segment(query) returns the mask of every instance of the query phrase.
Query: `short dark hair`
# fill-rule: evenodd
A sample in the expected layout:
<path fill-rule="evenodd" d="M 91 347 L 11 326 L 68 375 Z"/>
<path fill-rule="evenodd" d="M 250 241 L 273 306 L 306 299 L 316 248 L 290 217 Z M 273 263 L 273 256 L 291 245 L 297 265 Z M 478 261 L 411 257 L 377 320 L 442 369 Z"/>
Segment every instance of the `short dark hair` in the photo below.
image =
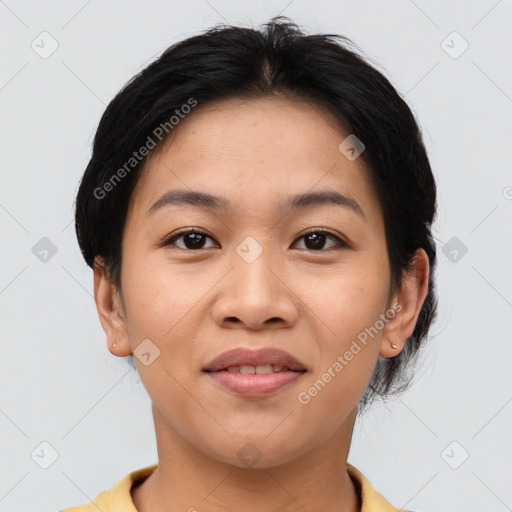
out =
<path fill-rule="evenodd" d="M 375 187 L 384 217 L 392 290 L 397 291 L 404 273 L 411 269 L 413 253 L 422 247 L 428 255 L 430 267 L 429 290 L 413 332 L 399 355 L 389 359 L 379 359 L 370 383 L 359 405 L 367 405 L 377 395 L 383 397 L 406 389 L 412 377 L 409 370 L 437 314 L 437 301 L 433 276 L 436 263 L 436 249 L 431 230 L 436 210 L 436 187 L 418 124 L 410 109 L 385 76 L 369 63 L 357 46 L 345 36 L 330 34 L 307 35 L 287 17 L 276 16 L 258 30 L 221 24 L 173 45 L 127 83 L 106 108 L 94 138 L 92 155 L 81 181 L 76 200 L 75 218 L 78 243 L 87 264 L 92 268 L 96 255 L 102 258 L 108 277 L 121 290 L 122 239 L 130 198 L 144 168 L 147 157 L 134 159 L 134 152 L 148 144 L 150 139 L 160 147 L 172 133 L 171 117 L 193 102 L 200 106 L 216 100 L 234 98 L 254 98 L 278 95 L 316 103 L 332 112 L 348 133 L 354 134 L 366 147 L 361 155 Z"/>

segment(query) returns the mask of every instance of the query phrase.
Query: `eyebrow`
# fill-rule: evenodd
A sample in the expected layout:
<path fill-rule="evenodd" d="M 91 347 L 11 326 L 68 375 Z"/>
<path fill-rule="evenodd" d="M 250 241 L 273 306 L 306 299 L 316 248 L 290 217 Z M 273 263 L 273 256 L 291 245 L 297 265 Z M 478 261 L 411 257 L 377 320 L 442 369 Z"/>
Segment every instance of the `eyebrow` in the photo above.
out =
<path fill-rule="evenodd" d="M 276 205 L 276 211 L 281 214 L 289 210 L 301 209 L 313 206 L 330 204 L 350 209 L 356 213 L 363 219 L 367 221 L 365 214 L 359 204 L 352 198 L 329 188 L 328 190 L 298 194 L 287 197 Z M 190 205 L 206 209 L 212 209 L 220 211 L 226 211 L 232 208 L 229 200 L 203 192 L 186 190 L 170 190 L 160 197 L 150 208 L 147 213 L 147 217 L 166 206 L 179 205 Z"/>

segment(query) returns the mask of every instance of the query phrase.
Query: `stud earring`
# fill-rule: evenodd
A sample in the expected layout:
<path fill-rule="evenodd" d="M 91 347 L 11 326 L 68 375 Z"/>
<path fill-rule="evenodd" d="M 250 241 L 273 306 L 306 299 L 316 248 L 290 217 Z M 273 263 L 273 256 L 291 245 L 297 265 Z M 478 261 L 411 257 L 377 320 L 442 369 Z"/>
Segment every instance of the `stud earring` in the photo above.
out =
<path fill-rule="evenodd" d="M 397 345 L 392 343 L 391 342 L 391 347 L 394 349 L 398 348 L 397 347 Z"/>
<path fill-rule="evenodd" d="M 117 348 L 116 347 L 116 341 L 114 341 L 113 344 L 113 349 Z"/>

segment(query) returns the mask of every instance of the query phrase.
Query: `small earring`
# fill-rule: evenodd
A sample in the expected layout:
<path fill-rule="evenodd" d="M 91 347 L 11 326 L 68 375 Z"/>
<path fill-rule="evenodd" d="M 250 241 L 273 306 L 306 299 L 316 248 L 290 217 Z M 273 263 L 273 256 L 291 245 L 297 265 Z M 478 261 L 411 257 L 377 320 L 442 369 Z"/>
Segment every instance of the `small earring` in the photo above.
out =
<path fill-rule="evenodd" d="M 113 349 L 117 348 L 116 347 L 116 341 L 114 341 L 113 344 Z"/>
<path fill-rule="evenodd" d="M 397 347 L 397 345 L 393 343 L 391 343 L 391 347 L 394 349 L 398 348 Z"/>

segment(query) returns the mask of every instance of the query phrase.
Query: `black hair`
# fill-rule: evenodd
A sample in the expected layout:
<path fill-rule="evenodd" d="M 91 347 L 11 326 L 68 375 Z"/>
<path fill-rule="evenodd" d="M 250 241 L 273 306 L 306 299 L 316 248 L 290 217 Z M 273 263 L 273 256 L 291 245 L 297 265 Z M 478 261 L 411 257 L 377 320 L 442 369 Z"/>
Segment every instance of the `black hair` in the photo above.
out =
<path fill-rule="evenodd" d="M 419 127 L 411 110 L 386 77 L 367 61 L 353 42 L 345 36 L 330 34 L 308 35 L 286 17 L 277 16 L 258 29 L 224 25 L 219 25 L 172 45 L 157 59 L 130 80 L 108 105 L 100 121 L 94 140 L 91 159 L 82 178 L 76 199 L 75 219 L 78 242 L 86 262 L 92 269 L 96 256 L 100 258 L 110 279 L 121 290 L 122 239 L 130 199 L 148 158 L 139 154 L 139 149 L 162 145 L 179 126 L 179 120 L 195 106 L 222 99 L 282 96 L 317 103 L 332 113 L 348 133 L 355 135 L 365 146 L 360 156 L 367 167 L 383 212 L 390 269 L 392 291 L 399 288 L 404 272 L 411 270 L 413 253 L 422 247 L 428 255 L 430 267 L 429 290 L 420 312 L 414 331 L 398 356 L 388 359 L 380 358 L 360 405 L 368 404 L 376 396 L 384 397 L 406 389 L 411 379 L 409 371 L 437 313 L 437 301 L 433 276 L 436 263 L 436 249 L 431 230 L 436 211 L 436 187 Z"/>

